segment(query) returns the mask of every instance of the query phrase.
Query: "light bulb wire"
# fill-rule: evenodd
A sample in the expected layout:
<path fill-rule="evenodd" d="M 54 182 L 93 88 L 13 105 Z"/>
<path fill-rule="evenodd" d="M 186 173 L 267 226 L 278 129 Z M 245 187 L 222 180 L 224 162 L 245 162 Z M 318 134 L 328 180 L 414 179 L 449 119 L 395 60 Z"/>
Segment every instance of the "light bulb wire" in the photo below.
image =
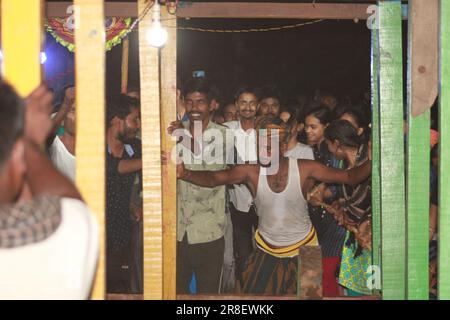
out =
<path fill-rule="evenodd" d="M 123 38 L 124 38 L 130 34 L 136 27 L 148 13 L 155 3 L 155 1 L 149 1 L 148 5 L 145 7 L 139 15 L 138 17 L 132 24 L 124 35 Z"/>

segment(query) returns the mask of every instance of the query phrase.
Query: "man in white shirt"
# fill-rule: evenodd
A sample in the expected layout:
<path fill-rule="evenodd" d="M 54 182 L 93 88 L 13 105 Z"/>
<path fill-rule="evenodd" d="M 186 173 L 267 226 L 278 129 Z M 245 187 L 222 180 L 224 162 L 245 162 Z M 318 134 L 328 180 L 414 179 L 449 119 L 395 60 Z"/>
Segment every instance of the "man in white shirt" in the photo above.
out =
<path fill-rule="evenodd" d="M 64 134 L 60 137 L 56 135 L 49 149 L 49 154 L 54 165 L 65 175 L 74 182 L 75 180 L 76 163 L 75 156 L 75 137 L 76 133 L 75 103 L 75 88 L 72 84 L 63 89 L 64 96 L 63 102 L 60 109 L 54 118 L 54 123 L 53 127 L 55 132 L 62 122 L 64 126 Z"/>
<path fill-rule="evenodd" d="M 253 201 L 253 197 L 245 184 L 235 184 L 229 189 L 230 201 L 229 207 L 233 229 L 233 249 L 235 260 L 236 272 L 236 280 L 241 281 L 242 272 L 247 259 L 253 251 L 253 234 L 257 227 L 258 223 L 258 219 Z M 256 91 L 250 88 L 240 88 L 235 95 L 235 105 L 238 111 L 238 120 L 224 123 L 224 125 L 233 130 L 234 134 L 234 149 L 236 153 L 230 156 L 236 156 L 233 163 L 240 164 L 257 161 L 256 145 L 255 122 L 258 105 L 258 99 Z M 229 154 L 228 159 L 231 159 Z"/>
<path fill-rule="evenodd" d="M 53 166 L 43 151 L 44 144 L 52 125 L 50 114 L 52 96 L 42 85 L 27 98 L 26 103 L 19 97 L 11 86 L 0 82 L 0 188 L 0 279 L 1 286 L 0 299 L 88 299 L 94 277 L 98 252 L 98 227 L 94 217 L 85 204 L 75 186 Z"/>

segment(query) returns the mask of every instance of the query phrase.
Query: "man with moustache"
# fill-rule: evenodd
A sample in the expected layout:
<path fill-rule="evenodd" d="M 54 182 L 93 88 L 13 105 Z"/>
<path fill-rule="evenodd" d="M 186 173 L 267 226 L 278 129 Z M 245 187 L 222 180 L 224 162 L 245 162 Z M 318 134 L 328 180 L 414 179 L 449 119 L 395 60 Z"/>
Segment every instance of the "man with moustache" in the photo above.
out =
<path fill-rule="evenodd" d="M 229 190 L 230 202 L 229 206 L 233 230 L 233 250 L 236 268 L 235 270 L 236 278 L 242 286 L 242 273 L 247 259 L 253 251 L 253 234 L 257 227 L 258 219 L 253 201 L 253 197 L 245 184 L 233 184 Z M 239 120 L 227 122 L 223 124 L 234 131 L 234 141 L 235 153 L 237 157 L 233 163 L 245 163 L 250 161 L 256 163 L 257 159 L 256 146 L 255 122 L 258 103 L 257 91 L 251 88 L 243 87 L 238 89 L 235 95 L 235 108 L 237 109 Z"/>
<path fill-rule="evenodd" d="M 258 110 L 258 115 L 265 116 L 278 117 L 280 113 L 281 98 L 280 94 L 275 86 L 263 86 L 261 90 L 260 102 Z"/>
<path fill-rule="evenodd" d="M 189 293 L 189 286 L 193 273 L 195 274 L 197 292 L 201 294 L 217 294 L 219 291 L 224 254 L 224 237 L 227 221 L 225 213 L 225 186 L 220 186 L 213 188 L 203 188 L 187 182 L 178 180 L 178 188 L 177 259 L 177 294 L 184 294 Z M 225 127 L 211 122 L 210 117 L 213 107 L 214 92 L 211 84 L 206 78 L 193 78 L 187 81 L 183 92 L 186 109 L 189 119 L 182 123 L 184 130 L 182 143 L 177 144 L 179 154 L 188 168 L 192 170 L 207 170 L 211 171 L 222 170 L 226 168 L 225 149 L 226 134 Z"/>
<path fill-rule="evenodd" d="M 224 122 L 229 122 L 238 120 L 238 110 L 235 104 L 236 103 L 231 102 L 227 104 L 224 106 L 223 111 Z"/>
<path fill-rule="evenodd" d="M 130 200 L 136 172 L 142 168 L 141 153 L 141 148 L 136 137 L 140 124 L 140 100 L 121 94 L 109 99 L 107 105 L 107 127 L 106 138 L 107 148 L 106 152 L 107 166 L 107 215 L 106 219 L 107 229 L 106 235 L 107 241 L 107 293 L 127 293 L 130 289 L 130 276 L 129 272 L 131 245 L 131 223 Z"/>

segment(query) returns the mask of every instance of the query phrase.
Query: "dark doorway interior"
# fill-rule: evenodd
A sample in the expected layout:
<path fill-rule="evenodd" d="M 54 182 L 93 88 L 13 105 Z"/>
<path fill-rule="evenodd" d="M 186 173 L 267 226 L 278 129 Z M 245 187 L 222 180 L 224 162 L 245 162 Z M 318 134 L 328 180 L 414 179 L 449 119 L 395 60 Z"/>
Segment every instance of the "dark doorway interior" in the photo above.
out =
<path fill-rule="evenodd" d="M 237 87 L 242 84 L 259 85 L 268 83 L 276 84 L 283 93 L 288 96 L 301 92 L 311 93 L 317 89 L 360 96 L 370 91 L 370 31 L 366 26 L 365 21 L 337 21 L 325 20 L 317 23 L 296 28 L 277 31 L 246 33 L 217 33 L 180 30 L 178 34 L 178 69 L 179 83 L 190 77 L 195 70 L 204 70 L 207 77 L 211 77 L 221 90 L 225 99 L 230 98 Z M 286 20 L 192 19 L 179 21 L 179 27 L 190 27 L 226 30 L 278 27 L 307 22 L 299 20 Z"/>

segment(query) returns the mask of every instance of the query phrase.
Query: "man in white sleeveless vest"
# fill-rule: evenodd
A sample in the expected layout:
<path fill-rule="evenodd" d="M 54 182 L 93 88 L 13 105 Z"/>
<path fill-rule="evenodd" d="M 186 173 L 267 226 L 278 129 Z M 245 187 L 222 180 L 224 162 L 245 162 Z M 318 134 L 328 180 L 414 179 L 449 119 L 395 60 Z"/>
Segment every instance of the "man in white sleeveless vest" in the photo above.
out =
<path fill-rule="evenodd" d="M 255 234 L 257 247 L 250 258 L 243 274 L 243 293 L 280 295 L 281 294 L 294 294 L 297 290 L 297 257 L 300 246 L 317 244 L 315 231 L 309 218 L 306 199 L 307 189 L 313 179 L 329 183 L 344 183 L 353 185 L 362 181 L 371 174 L 371 164 L 369 160 L 361 166 L 348 171 L 343 171 L 330 168 L 311 160 L 298 160 L 284 156 L 290 136 L 291 129 L 279 119 L 271 117 L 264 117 L 258 120 L 256 127 L 258 131 L 258 164 L 246 164 L 234 166 L 230 169 L 212 172 L 186 170 L 181 162 L 178 166 L 177 178 L 205 187 L 211 187 L 227 184 L 246 183 L 254 198 L 259 218 L 258 230 Z"/>

